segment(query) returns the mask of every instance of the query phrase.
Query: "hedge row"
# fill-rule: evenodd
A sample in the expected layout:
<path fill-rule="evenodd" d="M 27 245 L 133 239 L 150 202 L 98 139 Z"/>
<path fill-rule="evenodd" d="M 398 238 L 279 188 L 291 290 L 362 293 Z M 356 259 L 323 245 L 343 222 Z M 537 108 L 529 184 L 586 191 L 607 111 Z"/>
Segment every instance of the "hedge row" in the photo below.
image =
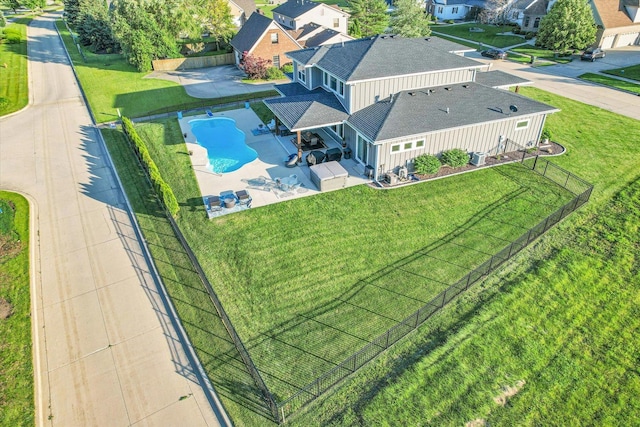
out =
<path fill-rule="evenodd" d="M 126 117 L 122 117 L 123 129 L 127 137 L 148 175 L 156 192 L 159 196 L 172 216 L 176 217 L 180 209 L 176 198 L 170 186 L 163 179 L 157 166 L 151 157 L 145 143 L 138 134 L 130 119 Z"/>

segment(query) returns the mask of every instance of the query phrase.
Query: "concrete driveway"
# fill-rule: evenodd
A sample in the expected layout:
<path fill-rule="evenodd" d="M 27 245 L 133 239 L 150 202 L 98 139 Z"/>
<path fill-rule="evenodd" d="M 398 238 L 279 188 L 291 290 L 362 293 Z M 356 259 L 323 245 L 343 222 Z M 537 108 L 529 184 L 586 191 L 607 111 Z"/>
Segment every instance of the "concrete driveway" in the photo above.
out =
<path fill-rule="evenodd" d="M 466 55 L 479 61 L 491 64 L 491 69 L 502 70 L 534 82 L 534 86 L 547 91 L 629 117 L 640 120 L 640 96 L 624 92 L 578 79 L 576 77 L 587 72 L 598 72 L 603 70 L 623 67 L 640 64 L 640 46 L 635 46 L 617 49 L 607 50 L 605 58 L 599 59 L 594 62 L 586 61 L 580 61 L 578 57 L 568 64 L 562 64 L 533 67 L 529 65 L 510 61 L 500 61 L 492 60 L 482 57 L 477 51 Z"/>
<path fill-rule="evenodd" d="M 246 77 L 245 74 L 236 67 L 232 65 L 221 66 L 190 70 L 172 71 L 155 71 L 149 74 L 146 78 L 154 78 L 172 81 L 182 85 L 185 89 L 188 95 L 197 98 L 215 98 L 236 95 L 250 94 L 254 92 L 269 90 L 273 89 L 273 83 L 251 84 L 243 83 L 242 79 Z"/>

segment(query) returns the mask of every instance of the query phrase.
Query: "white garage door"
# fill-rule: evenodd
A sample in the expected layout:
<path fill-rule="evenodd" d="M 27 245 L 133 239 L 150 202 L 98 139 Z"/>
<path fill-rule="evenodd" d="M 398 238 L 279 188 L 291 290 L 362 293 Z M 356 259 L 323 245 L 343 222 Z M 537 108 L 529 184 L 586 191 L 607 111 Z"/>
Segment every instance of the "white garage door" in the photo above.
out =
<path fill-rule="evenodd" d="M 639 43 L 638 38 L 639 40 L 639 33 L 635 33 L 619 34 L 616 42 L 616 46 L 614 47 L 621 47 L 638 44 Z"/>
<path fill-rule="evenodd" d="M 611 35 L 613 36 L 608 36 L 603 39 L 601 47 L 604 49 L 608 49 L 612 47 L 613 46 L 613 42 L 615 38 L 615 36 Z"/>

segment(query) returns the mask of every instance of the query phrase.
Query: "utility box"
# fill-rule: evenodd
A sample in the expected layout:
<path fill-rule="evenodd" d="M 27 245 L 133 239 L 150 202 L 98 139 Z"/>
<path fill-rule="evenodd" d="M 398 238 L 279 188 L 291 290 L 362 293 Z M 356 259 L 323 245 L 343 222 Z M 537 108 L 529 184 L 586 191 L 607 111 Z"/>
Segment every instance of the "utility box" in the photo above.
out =
<path fill-rule="evenodd" d="M 472 165 L 479 166 L 485 165 L 486 159 L 486 153 L 479 152 L 476 152 L 472 153 L 471 161 L 470 162 Z"/>

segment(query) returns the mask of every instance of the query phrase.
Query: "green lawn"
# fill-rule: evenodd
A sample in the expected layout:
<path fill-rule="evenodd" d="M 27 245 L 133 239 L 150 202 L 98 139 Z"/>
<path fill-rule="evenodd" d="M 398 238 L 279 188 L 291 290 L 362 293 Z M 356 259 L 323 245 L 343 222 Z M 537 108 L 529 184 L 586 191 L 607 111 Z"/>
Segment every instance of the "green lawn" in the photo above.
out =
<path fill-rule="evenodd" d="M 591 73 L 586 73 L 579 76 L 579 78 L 585 80 L 607 86 L 626 91 L 638 94 L 640 94 L 640 84 L 636 84 L 626 81 L 597 74 Z"/>
<path fill-rule="evenodd" d="M 465 24 L 445 26 L 432 27 L 432 31 L 448 35 L 460 37 L 473 42 L 477 44 L 481 43 L 501 48 L 526 42 L 524 37 L 513 35 L 498 35 L 498 33 L 509 32 L 514 28 L 510 26 L 502 26 L 486 25 L 474 23 Z M 477 27 L 484 29 L 484 32 L 470 32 L 468 28 Z"/>
<path fill-rule="evenodd" d="M 7 318 L 0 317 L 0 424 L 8 426 L 34 426 L 34 391 L 31 343 L 31 317 L 29 267 L 29 206 L 26 198 L 14 193 L 0 191 L 0 315 L 7 307 L 4 302 L 10 303 L 12 314 Z"/>
<path fill-rule="evenodd" d="M 32 18 L 17 18 L 15 23 L 10 24 L 5 28 L 17 28 L 21 32 L 22 40 L 20 43 L 11 44 L 4 41 L 0 43 L 0 86 L 0 116 L 8 114 L 19 110 L 25 107 L 28 103 L 28 85 L 26 28 Z"/>
<path fill-rule="evenodd" d="M 204 207 L 200 204 L 182 213 L 179 223 L 234 324 L 273 393 L 282 400 L 313 380 L 420 307 L 571 199 L 571 195 L 520 165 L 516 165 L 383 193 L 364 186 L 281 203 L 211 221 L 205 221 Z M 150 151 L 181 202 L 198 201 L 199 191 L 187 156 L 178 154 L 185 150 L 176 119 L 137 126 L 140 135 L 155 146 Z M 363 240 L 372 243 L 363 248 Z M 445 213 L 443 206 L 452 206 Z"/>
<path fill-rule="evenodd" d="M 636 65 L 617 69 L 605 70 L 601 72 L 605 73 L 639 81 L 640 82 L 640 65 Z"/>
<path fill-rule="evenodd" d="M 485 200 L 480 184 L 485 181 L 497 182 L 495 194 L 490 193 L 485 203 L 501 207 L 517 206 L 519 219 L 528 217 L 521 212 L 534 213 L 531 200 L 514 199 L 515 205 L 497 202 L 509 189 L 498 170 L 514 172 L 513 166 L 441 180 L 415 187 L 425 201 L 421 210 L 403 205 L 409 194 L 378 193 L 363 187 L 287 202 L 212 221 L 205 221 L 194 178 L 178 179 L 188 161 L 183 144 L 175 144 L 175 123 L 140 125 L 140 132 L 162 142 L 152 152 L 159 165 L 172 161 L 172 175 L 167 177 L 182 202 L 181 226 L 188 237 L 199 241 L 193 244 L 229 311 L 237 327 L 246 338 L 246 343 L 267 382 L 281 394 L 290 387 L 280 382 L 290 368 L 281 364 L 262 370 L 269 357 L 294 357 L 295 350 L 287 348 L 302 330 L 306 333 L 302 340 L 308 351 L 318 344 L 318 325 L 322 322 L 351 335 L 334 332 L 335 338 L 358 343 L 368 332 L 357 325 L 330 323 L 349 318 L 345 301 L 377 313 L 372 318 L 398 316 L 394 309 L 404 309 L 412 290 L 404 289 L 392 306 L 365 305 L 380 299 L 388 290 L 378 276 L 367 276 L 367 272 L 393 263 L 379 253 L 395 253 L 394 259 L 401 259 L 430 244 L 428 233 L 407 233 L 400 228 L 416 229 L 416 214 L 435 222 L 433 240 L 438 232 L 470 240 L 475 248 L 491 244 L 490 239 L 479 239 L 472 233 L 455 233 L 464 229 L 465 207 L 456 205 L 467 198 L 467 188 L 480 191 L 476 197 Z M 537 275 L 536 262 L 550 257 L 550 247 L 595 208 L 599 208 L 623 186 L 637 177 L 638 163 L 629 134 L 640 130 L 639 122 L 530 88 L 523 88 L 523 93 L 563 109 L 548 119 L 555 139 L 568 147 L 568 153 L 553 160 L 597 184 L 590 207 L 577 219 L 572 218 L 543 238 L 537 250 L 528 250 L 509 266 L 517 270 L 508 287 L 479 287 L 410 337 L 339 387 L 334 395 L 326 396 L 292 421 L 298 425 L 348 425 L 364 417 L 364 408 L 376 412 L 383 401 L 368 399 L 385 389 L 386 381 L 421 360 L 426 348 L 446 352 L 459 340 L 467 340 L 468 331 L 459 336 L 461 330 L 486 303 L 489 317 L 499 319 L 511 314 L 510 305 L 520 300 L 512 297 L 511 289 L 519 289 L 520 275 Z M 170 233 L 156 212 L 137 207 L 163 276 L 189 334 L 207 370 L 224 373 L 210 375 L 237 425 L 255 425 L 267 422 L 250 381 L 211 309 L 206 297 L 186 263 L 175 257 L 180 252 L 167 237 Z M 454 376 L 444 378 L 451 392 L 458 395 L 459 405 L 473 409 L 478 397 L 475 393 L 460 394 Z M 510 337 L 497 330 L 486 350 L 495 352 L 508 345 Z M 479 380 L 484 394 L 497 388 L 495 378 L 479 373 L 468 374 Z M 388 206 L 399 206 L 388 213 L 395 218 L 388 230 L 373 230 L 378 218 L 389 211 Z M 323 364 L 316 361 L 292 377 L 296 381 L 318 373 Z M 396 404 L 388 412 L 398 420 L 413 419 Z M 604 124 L 599 130 L 585 132 L 581 123 L 592 119 Z M 377 234 L 384 245 L 363 245 L 364 236 Z M 462 216 L 437 217 L 444 208 L 461 209 Z M 333 349 L 316 355 L 328 360 L 339 357 L 339 350 Z M 107 130 L 111 148 L 118 145 L 119 133 Z M 291 236 L 291 229 L 302 231 L 290 241 L 282 242 L 281 235 Z M 282 286 L 278 278 L 284 271 L 292 277 Z M 437 256 L 436 249 L 447 252 L 447 248 L 430 247 L 427 254 Z M 338 299 L 327 297 L 329 292 L 345 291 Z M 256 307 L 240 314 L 235 305 Z M 546 401 L 546 411 L 556 411 L 553 401 Z M 491 300 L 507 298 L 500 306 L 491 306 Z M 354 389 L 366 394 L 362 400 L 354 396 Z M 562 247 L 570 248 L 574 241 L 562 240 Z M 352 211 L 364 212 L 354 223 Z M 517 358 L 510 354 L 509 367 L 517 363 Z M 414 409 L 413 418 L 418 422 L 421 412 Z M 281 312 L 269 313 L 270 307 L 281 307 Z M 394 274 L 390 283 L 403 285 Z M 466 211 L 466 219 L 475 218 L 474 212 Z M 551 363 L 546 352 L 540 361 Z M 602 168 L 603 164 L 615 164 L 617 168 Z M 431 264 L 435 275 L 440 264 Z M 284 338 L 285 342 L 271 339 L 275 336 Z M 289 286 L 291 295 L 286 294 L 284 286 Z M 339 236 L 336 227 L 348 236 Z M 579 306 L 584 300 L 571 301 Z M 439 359 L 430 362 L 437 367 Z M 359 283 L 353 279 L 367 279 Z"/>
<path fill-rule="evenodd" d="M 73 61 L 97 123 L 118 120 L 117 108 L 122 115 L 130 117 L 140 117 L 154 114 L 212 106 L 232 102 L 244 102 L 248 95 L 235 96 L 213 99 L 200 99 L 189 96 L 181 85 L 165 80 L 146 78 L 149 73 L 140 73 L 120 55 L 96 55 L 83 49 L 87 63 L 83 60 L 63 22 L 58 20 L 57 25 Z M 256 98 L 275 95 L 274 90 L 252 94 Z"/>
<path fill-rule="evenodd" d="M 572 61 L 572 56 L 557 56 L 553 51 L 532 46 L 523 46 L 512 49 L 512 51 L 517 53 L 529 56 L 534 56 L 538 59 L 542 59 L 559 63 L 568 63 Z"/>

